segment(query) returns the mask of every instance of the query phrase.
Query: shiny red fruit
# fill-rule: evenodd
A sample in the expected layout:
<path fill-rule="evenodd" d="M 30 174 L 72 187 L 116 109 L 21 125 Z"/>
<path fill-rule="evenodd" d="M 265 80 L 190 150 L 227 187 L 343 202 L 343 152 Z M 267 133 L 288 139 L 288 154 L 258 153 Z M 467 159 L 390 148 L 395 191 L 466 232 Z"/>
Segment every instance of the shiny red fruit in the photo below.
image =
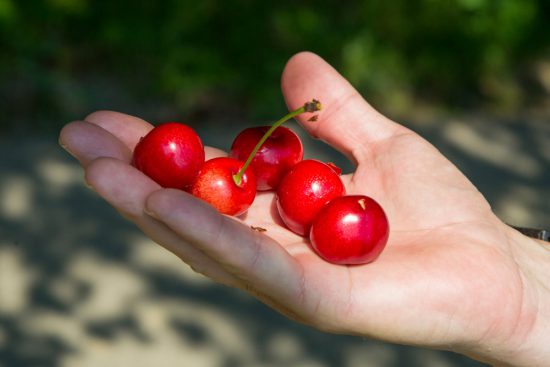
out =
<path fill-rule="evenodd" d="M 180 123 L 172 122 L 160 124 L 152 130 L 144 137 L 140 141 L 136 146 L 133 153 L 133 165 L 159 184 L 161 187 L 183 189 L 192 182 L 204 162 L 205 156 L 203 144 L 195 131 L 188 126 Z"/>
<path fill-rule="evenodd" d="M 236 175 L 244 164 L 244 162 L 234 159 L 225 157 L 221 157 L 208 160 L 204 163 L 195 179 L 191 185 L 189 192 L 193 195 L 207 202 L 213 206 L 221 213 L 236 216 L 244 213 L 250 206 L 254 200 L 256 193 L 256 179 L 250 167 L 246 169 L 242 177 L 241 184 L 237 185 L 234 180 L 233 176 Z"/>
<path fill-rule="evenodd" d="M 338 173 L 328 165 L 316 160 L 303 160 L 295 165 L 285 176 L 280 183 L 277 192 L 276 200 L 278 211 L 283 221 L 289 229 L 296 233 L 304 236 L 308 234 L 310 229 L 311 224 L 319 210 L 330 200 L 339 196 L 345 195 L 345 188 Z"/>
<path fill-rule="evenodd" d="M 313 249 L 324 259 L 332 263 L 349 265 L 369 263 L 376 259 L 384 249 L 389 236 L 389 223 L 382 207 L 374 199 L 361 195 L 352 195 L 334 198 L 320 210 L 312 224 L 310 232 L 310 239 Z"/>
<path fill-rule="evenodd" d="M 263 191 L 275 189 L 287 171 L 291 168 L 303 158 L 303 146 L 299 137 L 291 130 L 285 127 L 281 126 L 274 130 L 271 136 L 269 136 L 255 155 L 251 163 L 251 166 L 257 178 L 257 190 Z M 270 128 L 270 126 L 264 126 L 244 129 L 233 141 L 230 153 L 230 157 L 244 161 L 248 158 L 255 146 Z"/>

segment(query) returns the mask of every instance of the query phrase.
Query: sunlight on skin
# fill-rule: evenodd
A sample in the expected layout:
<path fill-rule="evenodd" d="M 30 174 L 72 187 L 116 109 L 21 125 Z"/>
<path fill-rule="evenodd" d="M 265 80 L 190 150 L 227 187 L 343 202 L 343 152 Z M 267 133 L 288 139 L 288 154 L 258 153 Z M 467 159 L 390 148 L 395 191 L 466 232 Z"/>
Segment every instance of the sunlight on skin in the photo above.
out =
<path fill-rule="evenodd" d="M 330 66 L 313 54 L 301 53 L 290 60 L 283 74 L 282 88 L 290 111 L 314 96 L 326 105 L 317 122 L 298 120 L 309 133 L 333 146 L 357 164 L 357 172 L 343 177 L 349 194 L 369 194 L 385 208 L 391 228 L 388 246 L 376 262 L 365 266 L 339 266 L 326 263 L 312 252 L 306 239 L 293 234 L 282 226 L 274 211 L 272 193 L 260 193 L 247 214 L 240 219 L 221 216 L 209 206 L 181 191 L 160 188 L 128 163 L 130 150 L 152 126 L 142 120 L 128 116 L 104 111 L 88 116 L 87 121 L 70 124 L 62 130 L 60 140 L 86 166 L 86 179 L 96 192 L 134 222 L 149 236 L 188 263 L 196 270 L 222 283 L 243 289 L 290 317 L 327 331 L 368 336 L 393 342 L 455 350 L 486 360 L 517 361 L 516 365 L 540 366 L 545 355 L 536 341 L 548 330 L 548 301 L 541 310 L 539 296 L 550 285 L 543 268 L 533 259 L 550 261 L 550 253 L 505 225 L 493 214 L 487 202 L 473 185 L 431 145 L 416 134 L 380 115 Z M 99 142 L 83 139 L 83 129 L 92 130 Z M 264 227 L 268 232 L 255 232 L 250 226 Z M 224 154 L 209 147 L 208 155 Z M 104 151 L 97 151 L 97 143 L 104 145 Z"/>

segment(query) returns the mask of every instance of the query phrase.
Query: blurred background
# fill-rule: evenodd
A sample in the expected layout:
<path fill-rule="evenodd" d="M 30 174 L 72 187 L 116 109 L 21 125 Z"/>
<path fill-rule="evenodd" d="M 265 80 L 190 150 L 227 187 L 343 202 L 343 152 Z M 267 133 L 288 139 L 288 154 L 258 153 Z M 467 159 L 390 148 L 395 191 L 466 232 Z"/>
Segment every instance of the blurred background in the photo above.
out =
<path fill-rule="evenodd" d="M 458 367 L 483 365 L 456 354 L 393 345 L 355 337 L 329 335 L 289 321 L 243 293 L 217 285 L 194 273 L 167 252 L 152 243 L 83 185 L 82 173 L 76 162 L 56 145 L 59 128 L 98 109 L 110 109 L 136 115 L 154 123 L 175 119 L 193 125 L 207 144 L 229 149 L 232 139 L 243 127 L 271 122 L 286 110 L 278 82 L 285 63 L 297 51 L 312 50 L 331 62 L 376 108 L 419 133 L 433 143 L 473 181 L 503 220 L 519 225 L 550 228 L 550 3 L 545 0 L 512 0 L 276 1 L 184 1 L 0 0 L 0 366 L 303 366 Z M 337 152 L 304 136 L 297 125 L 290 125 L 304 137 L 306 156 L 335 161 L 348 171 L 353 169 Z"/>

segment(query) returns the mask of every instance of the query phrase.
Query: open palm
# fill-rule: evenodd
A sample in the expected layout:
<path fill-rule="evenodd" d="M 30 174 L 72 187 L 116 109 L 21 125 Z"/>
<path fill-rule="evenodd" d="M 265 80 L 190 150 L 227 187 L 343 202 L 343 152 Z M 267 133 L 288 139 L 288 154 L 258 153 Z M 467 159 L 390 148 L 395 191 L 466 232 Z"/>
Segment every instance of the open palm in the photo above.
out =
<path fill-rule="evenodd" d="M 342 177 L 349 193 L 370 195 L 383 206 L 389 218 L 391 231 L 387 248 L 375 263 L 359 266 L 340 266 L 327 263 L 312 252 L 306 239 L 285 229 L 275 211 L 273 193 L 261 193 L 246 215 L 239 219 L 223 216 L 204 203 L 182 191 L 161 188 L 129 164 L 132 150 L 137 141 L 153 127 L 140 119 L 112 112 L 98 112 L 64 127 L 60 140 L 80 161 L 86 169 L 86 180 L 96 191 L 153 239 L 174 253 L 196 270 L 222 283 L 243 289 L 290 317 L 328 331 L 365 335 L 395 342 L 469 351 L 473 345 L 490 339 L 493 346 L 513 340 L 519 343 L 531 331 L 533 311 L 530 288 L 518 266 L 513 244 L 513 231 L 495 217 L 486 201 L 471 183 L 431 145 L 414 133 L 380 115 L 333 69 L 320 58 L 310 53 L 300 53 L 290 60 L 283 73 L 282 88 L 289 108 L 293 109 L 311 98 L 319 99 L 325 108 L 319 115 L 318 121 L 300 121 L 311 135 L 325 141 L 348 156 L 357 166 L 355 173 Z M 224 154 L 213 148 L 207 148 L 207 158 Z M 254 231 L 251 226 L 264 227 L 266 232 Z"/>

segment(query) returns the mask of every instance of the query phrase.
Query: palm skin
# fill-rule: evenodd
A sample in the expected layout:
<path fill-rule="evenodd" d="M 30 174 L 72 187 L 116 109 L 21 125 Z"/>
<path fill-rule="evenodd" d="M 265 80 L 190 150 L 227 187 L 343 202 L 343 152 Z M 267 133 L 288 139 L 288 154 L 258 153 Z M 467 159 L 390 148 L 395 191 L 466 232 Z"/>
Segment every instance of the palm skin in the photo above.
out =
<path fill-rule="evenodd" d="M 374 263 L 360 266 L 340 266 L 327 263 L 312 252 L 306 239 L 286 230 L 277 216 L 273 193 L 260 193 L 246 215 L 237 220 L 218 214 L 212 208 L 183 192 L 161 188 L 130 165 L 131 151 L 137 142 L 152 126 L 139 119 L 112 112 L 98 112 L 87 117 L 85 122 L 73 122 L 61 131 L 60 142 L 78 158 L 86 170 L 86 181 L 102 196 L 154 240 L 173 252 L 194 269 L 219 282 L 245 290 L 290 317 L 326 331 L 363 335 L 394 342 L 455 350 L 485 360 L 493 360 L 495 350 L 504 357 L 514 348 L 519 348 L 536 334 L 537 292 L 532 280 L 521 270 L 522 252 L 515 244 L 524 239 L 496 218 L 484 198 L 468 180 L 432 146 L 414 133 L 382 116 L 369 106 L 337 72 L 317 56 L 302 52 L 293 57 L 286 66 L 282 80 L 283 93 L 291 110 L 314 97 L 325 106 L 317 122 L 301 120 L 301 124 L 312 136 L 322 139 L 348 156 L 357 165 L 355 173 L 342 177 L 350 194 L 365 194 L 377 200 L 385 210 L 390 222 L 390 238 L 386 249 Z M 212 148 L 207 148 L 207 158 L 224 154 Z M 266 232 L 255 232 L 250 226 L 266 228 Z"/>

